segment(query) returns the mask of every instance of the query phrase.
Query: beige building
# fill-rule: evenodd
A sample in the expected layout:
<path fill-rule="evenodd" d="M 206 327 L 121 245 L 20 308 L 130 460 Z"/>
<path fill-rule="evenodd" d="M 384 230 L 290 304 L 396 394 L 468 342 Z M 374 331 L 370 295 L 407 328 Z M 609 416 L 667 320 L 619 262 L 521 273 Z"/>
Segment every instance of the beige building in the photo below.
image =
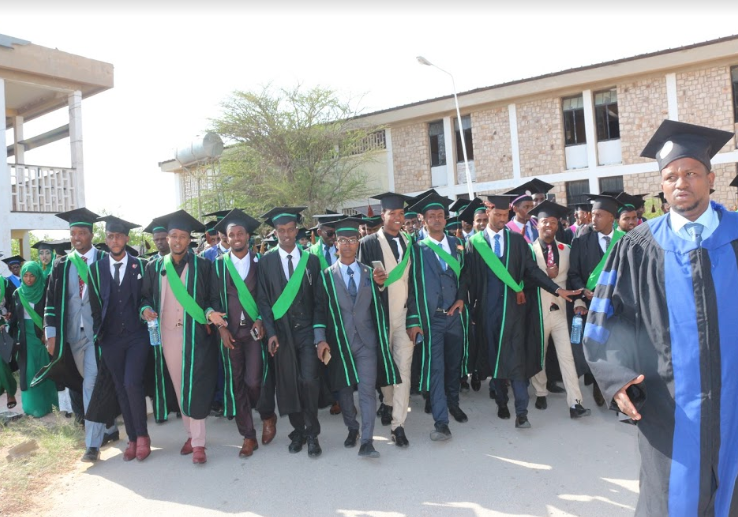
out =
<path fill-rule="evenodd" d="M 0 34 L 0 112 L 4 113 L 0 127 L 0 250 L 6 257 L 10 255 L 11 239 L 19 239 L 21 252 L 27 259 L 30 255 L 28 232 L 67 229 L 67 224 L 57 218 L 53 214 L 85 206 L 82 117 L 81 110 L 82 100 L 113 87 L 113 65 L 32 44 L 27 41 Z M 59 167 L 52 164 L 27 164 L 25 152 L 68 138 L 71 167 Z M 69 110 L 68 124 L 37 135 L 26 134 L 23 124 L 60 109 Z M 7 141 L 6 130 L 13 141 Z"/>
<path fill-rule="evenodd" d="M 649 138 L 665 118 L 735 131 L 738 117 L 738 37 L 727 38 L 469 91 L 459 94 L 462 123 L 459 129 L 453 95 L 366 114 L 358 121 L 385 127 L 385 148 L 371 172 L 374 182 L 397 192 L 416 194 L 432 187 L 444 195 L 466 197 L 467 190 L 460 138 L 465 138 L 475 193 L 501 192 L 512 188 L 535 176 L 555 185 L 556 201 L 563 204 L 582 201 L 584 193 L 611 190 L 654 194 L 660 191 L 656 162 L 638 157 Z M 738 152 L 733 138 L 712 161 L 717 177 L 713 198 L 731 208 L 737 204 L 736 190 L 728 185 L 737 174 Z M 349 206 L 365 205 L 367 200 L 358 200 Z"/>

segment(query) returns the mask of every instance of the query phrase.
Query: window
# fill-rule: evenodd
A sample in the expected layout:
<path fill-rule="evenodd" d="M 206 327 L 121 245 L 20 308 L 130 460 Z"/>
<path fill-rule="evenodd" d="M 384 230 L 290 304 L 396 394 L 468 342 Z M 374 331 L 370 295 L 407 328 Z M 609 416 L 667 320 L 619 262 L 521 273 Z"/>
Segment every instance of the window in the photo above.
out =
<path fill-rule="evenodd" d="M 623 183 L 623 176 L 615 176 L 613 177 L 604 177 L 599 179 L 600 192 L 624 192 Z"/>
<path fill-rule="evenodd" d="M 732 81 L 733 93 L 734 111 L 734 123 L 738 123 L 738 66 L 731 69 Z"/>
<path fill-rule="evenodd" d="M 619 121 L 616 88 L 607 91 L 595 93 L 594 97 L 595 101 L 595 115 L 598 141 L 604 141 L 620 138 L 619 127 Z"/>
<path fill-rule="evenodd" d="M 581 96 L 563 99 L 564 130 L 565 136 L 565 146 L 584 144 L 586 143 L 586 138 L 584 118 L 583 97 Z"/>
<path fill-rule="evenodd" d="M 584 203 L 588 202 L 587 196 L 590 191 L 589 184 L 589 180 L 582 180 L 578 181 L 566 182 L 566 191 L 567 201 L 569 205 Z"/>
<path fill-rule="evenodd" d="M 445 139 L 443 121 L 439 120 L 429 124 L 429 133 L 431 156 L 431 166 L 433 167 L 446 165 L 446 158 Z"/>
<path fill-rule="evenodd" d="M 470 161 L 474 159 L 474 155 L 472 135 L 471 120 L 470 115 L 461 117 L 463 132 L 465 147 L 466 145 L 467 159 Z M 459 130 L 458 119 L 454 119 L 454 124 L 456 147 L 456 151 L 457 163 L 461 163 L 464 161 L 464 157 L 461 138 L 461 134 Z"/>

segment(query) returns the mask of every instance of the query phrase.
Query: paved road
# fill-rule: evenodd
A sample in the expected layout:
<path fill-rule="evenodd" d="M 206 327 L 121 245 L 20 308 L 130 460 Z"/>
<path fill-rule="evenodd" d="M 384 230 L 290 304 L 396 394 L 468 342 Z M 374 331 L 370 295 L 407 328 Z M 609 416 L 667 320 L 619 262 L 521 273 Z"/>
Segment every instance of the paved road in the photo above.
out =
<path fill-rule="evenodd" d="M 341 417 L 321 411 L 323 457 L 311 460 L 304 450 L 295 456 L 287 452 L 289 426 L 287 418 L 279 419 L 277 439 L 268 446 L 261 446 L 249 460 L 238 459 L 240 440 L 233 421 L 208 419 L 208 464 L 198 467 L 177 453 L 185 438 L 180 420 L 150 427 L 154 452 L 144 463 L 122 462 L 123 441 L 102 451 L 103 460 L 91 467 L 83 467 L 60 482 L 63 488 L 51 496 L 49 514 L 104 517 L 147 515 L 209 516 L 221 515 L 274 516 L 410 517 L 423 516 L 497 517 L 502 516 L 632 516 L 637 498 L 638 455 L 635 428 L 617 422 L 614 413 L 596 407 L 587 388 L 585 406 L 594 408 L 592 416 L 576 422 L 569 419 L 564 395 L 551 395 L 547 411 L 530 410 L 531 430 L 516 430 L 512 420 L 503 421 L 496 418 L 495 407 L 484 390 L 462 396 L 462 407 L 469 416 L 468 424 L 451 423 L 453 440 L 435 444 L 428 439 L 433 420 L 423 412 L 423 399 L 414 395 L 406 428 L 411 445 L 403 451 L 388 442 L 389 427 L 375 427 L 375 445 L 382 455 L 378 460 L 359 460 L 356 449 L 346 450 L 342 444 L 346 434 Z"/>

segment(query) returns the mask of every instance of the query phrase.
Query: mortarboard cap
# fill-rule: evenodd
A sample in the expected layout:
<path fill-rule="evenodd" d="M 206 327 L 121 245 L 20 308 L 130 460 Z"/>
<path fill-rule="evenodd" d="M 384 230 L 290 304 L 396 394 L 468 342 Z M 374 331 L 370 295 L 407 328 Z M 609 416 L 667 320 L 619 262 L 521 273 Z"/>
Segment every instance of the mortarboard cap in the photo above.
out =
<path fill-rule="evenodd" d="M 39 250 L 44 249 L 55 251 L 57 250 L 57 245 L 54 244 L 54 241 L 38 241 L 31 246 L 31 248 Z"/>
<path fill-rule="evenodd" d="M 302 220 L 301 212 L 307 208 L 306 206 L 299 206 L 297 207 L 276 207 L 261 215 L 260 218 L 265 219 L 265 223 L 273 227 L 291 222 L 300 223 Z"/>
<path fill-rule="evenodd" d="M 332 213 L 325 213 L 327 214 L 314 215 L 313 218 L 317 220 L 318 224 L 315 229 L 322 225 L 328 225 L 333 222 L 342 220 L 348 217 L 344 214 Z"/>
<path fill-rule="evenodd" d="M 634 210 L 641 208 L 644 204 L 643 196 L 646 194 L 636 195 L 631 195 L 625 192 L 622 192 L 616 196 L 616 199 L 622 203 L 625 207 Z"/>
<path fill-rule="evenodd" d="M 150 234 L 163 232 L 167 232 L 167 230 L 163 223 L 157 218 L 156 218 L 149 223 L 149 224 L 143 231 Z"/>
<path fill-rule="evenodd" d="M 364 224 L 369 228 L 374 228 L 382 225 L 383 223 L 381 216 L 375 216 L 371 217 L 363 217 L 362 220 L 363 224 Z"/>
<path fill-rule="evenodd" d="M 589 193 L 588 198 L 592 203 L 592 209 L 602 209 L 612 214 L 617 219 L 620 209 L 624 207 L 623 203 L 611 196 L 590 194 Z"/>
<path fill-rule="evenodd" d="M 229 226 L 235 225 L 243 227 L 249 235 L 253 234 L 259 227 L 263 223 L 243 212 L 242 210 L 235 208 L 227 213 L 214 227 L 215 230 L 224 234 L 227 234 L 227 230 Z"/>
<path fill-rule="evenodd" d="M 306 239 L 310 239 L 311 235 L 310 234 L 310 230 L 303 228 L 299 228 L 297 233 L 296 240 L 298 241 L 305 238 Z"/>
<path fill-rule="evenodd" d="M 486 196 L 489 203 L 493 204 L 497 210 L 509 210 L 512 201 L 516 197 L 512 195 L 501 194 L 496 195 L 490 195 Z"/>
<path fill-rule="evenodd" d="M 464 208 L 470 204 L 471 202 L 469 199 L 461 198 L 453 202 L 449 208 L 449 210 L 450 210 L 458 214 L 459 213 L 464 210 Z"/>
<path fill-rule="evenodd" d="M 219 221 L 223 219 L 231 210 L 219 210 L 221 211 L 217 211 L 203 215 L 203 217 L 216 217 L 216 221 Z"/>
<path fill-rule="evenodd" d="M 128 235 L 130 230 L 139 227 L 140 225 L 126 221 L 117 217 L 113 216 L 102 216 L 97 219 L 98 222 L 106 222 L 105 229 L 106 232 L 118 233 Z"/>
<path fill-rule="evenodd" d="M 419 214 L 410 207 L 409 207 L 405 209 L 405 218 L 408 219 L 416 218 Z"/>
<path fill-rule="evenodd" d="M 711 160 L 730 139 L 734 134 L 730 132 L 671 120 L 664 120 L 641 153 L 642 157 L 656 159 L 660 171 L 677 159 L 686 158 L 692 158 L 702 163 L 707 169 L 711 171 Z"/>
<path fill-rule="evenodd" d="M 406 202 L 412 202 L 414 198 L 391 192 L 388 192 L 376 195 L 371 197 L 380 201 L 382 211 L 383 210 L 390 210 L 403 209 Z"/>
<path fill-rule="evenodd" d="M 505 193 L 516 196 L 539 194 L 547 194 L 554 186 L 537 178 L 533 178 L 533 179 Z"/>
<path fill-rule="evenodd" d="M 56 214 L 57 217 L 68 222 L 70 227 L 75 226 L 85 226 L 91 229 L 94 224 L 98 219 L 99 216 L 86 208 L 82 207 L 74 210 Z"/>
<path fill-rule="evenodd" d="M 407 199 L 408 205 L 416 204 L 415 203 L 421 200 L 431 194 L 438 194 L 438 192 L 434 189 L 432 188 L 422 192 L 415 196 L 410 196 L 408 200 Z"/>
<path fill-rule="evenodd" d="M 217 219 L 215 220 L 211 220 L 204 223 L 206 233 L 210 235 L 216 235 L 217 231 L 214 227 L 218 224 L 218 220 Z"/>
<path fill-rule="evenodd" d="M 663 192 L 660 192 L 652 197 L 659 199 L 662 204 L 668 203 L 668 202 L 665 198 L 665 196 Z"/>
<path fill-rule="evenodd" d="M 738 176 L 735 176 L 737 177 L 733 179 L 729 185 L 729 186 L 734 187 L 738 187 Z"/>
<path fill-rule="evenodd" d="M 363 218 L 353 217 L 348 217 L 343 219 L 329 223 L 329 224 L 335 231 L 337 235 L 351 236 L 359 233 L 359 226 L 366 223 Z"/>
<path fill-rule="evenodd" d="M 447 230 L 454 230 L 458 229 L 461 224 L 459 220 L 458 216 L 453 217 L 447 218 L 447 222 L 445 228 Z"/>
<path fill-rule="evenodd" d="M 566 217 L 569 212 L 569 208 L 547 200 L 545 200 L 536 207 L 529 211 L 529 215 L 537 217 L 539 220 L 544 218 L 553 217 L 560 219 Z"/>
<path fill-rule="evenodd" d="M 189 233 L 196 232 L 205 232 L 205 226 L 184 210 L 178 210 L 178 211 L 155 218 L 166 228 L 166 231 L 177 230 L 184 231 Z"/>
<path fill-rule="evenodd" d="M 110 249 L 106 243 L 102 242 L 94 245 L 98 250 L 108 253 L 110 253 Z M 125 245 L 125 249 L 131 256 L 135 257 L 139 257 L 139 251 L 129 245 Z M 120 233 L 119 231 L 115 233 Z"/>
<path fill-rule="evenodd" d="M 21 256 L 19 255 L 15 255 L 1 260 L 9 266 L 15 264 L 20 264 L 26 260 Z"/>
<path fill-rule="evenodd" d="M 575 210 L 575 211 L 578 210 L 587 212 L 591 212 L 593 206 L 589 203 L 583 203 L 581 202 L 579 203 L 570 204 L 569 207 Z"/>
<path fill-rule="evenodd" d="M 436 193 L 432 193 L 430 194 L 414 204 L 410 207 L 414 212 L 425 214 L 426 210 L 439 209 L 443 209 L 445 213 L 453 202 L 446 197 L 440 195 Z"/>
<path fill-rule="evenodd" d="M 459 220 L 472 224 L 474 220 L 475 215 L 478 211 L 485 212 L 487 209 L 482 200 L 478 198 L 475 198 L 458 214 Z"/>

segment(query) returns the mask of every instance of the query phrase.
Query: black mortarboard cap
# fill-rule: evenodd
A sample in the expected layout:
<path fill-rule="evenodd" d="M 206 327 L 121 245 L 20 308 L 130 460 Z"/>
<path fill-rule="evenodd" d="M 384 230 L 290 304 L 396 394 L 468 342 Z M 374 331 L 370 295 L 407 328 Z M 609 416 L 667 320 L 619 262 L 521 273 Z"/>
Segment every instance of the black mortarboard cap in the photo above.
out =
<path fill-rule="evenodd" d="M 149 224 L 143 231 L 150 234 L 162 232 L 167 232 L 165 225 L 158 219 L 160 218 L 156 218 L 149 223 Z"/>
<path fill-rule="evenodd" d="M 553 217 L 560 219 L 566 217 L 569 211 L 569 208 L 547 200 L 545 200 L 529 211 L 528 214 L 538 218 L 539 220 L 544 218 Z"/>
<path fill-rule="evenodd" d="M 391 192 L 388 192 L 376 195 L 371 197 L 380 201 L 382 210 L 390 210 L 403 209 L 406 202 L 411 202 L 414 198 L 400 194 Z"/>
<path fill-rule="evenodd" d="M 471 224 L 473 223 L 475 215 L 478 211 L 486 211 L 487 207 L 480 198 L 475 198 L 464 208 L 458 216 L 460 220 Z"/>
<path fill-rule="evenodd" d="M 304 238 L 310 239 L 310 231 L 307 229 L 303 228 L 299 228 L 297 233 L 296 240 L 300 240 Z"/>
<path fill-rule="evenodd" d="M 216 221 L 219 221 L 223 219 L 231 210 L 219 210 L 221 211 L 217 211 L 203 215 L 203 217 L 216 217 Z"/>
<path fill-rule="evenodd" d="M 583 203 L 582 202 L 578 203 L 570 204 L 569 207 L 575 210 L 579 210 L 587 212 L 591 212 L 593 206 L 589 203 Z"/>
<path fill-rule="evenodd" d="M 217 231 L 214 227 L 218 224 L 218 220 L 217 219 L 215 220 L 211 220 L 204 223 L 206 233 L 210 235 L 216 235 Z"/>
<path fill-rule="evenodd" d="M 103 251 L 110 254 L 110 249 L 106 243 L 102 242 L 94 245 L 98 250 Z M 125 245 L 125 249 L 131 256 L 138 257 L 139 255 L 139 251 L 129 245 Z"/>
<path fill-rule="evenodd" d="M 42 249 L 55 250 L 55 247 L 51 241 L 39 241 L 35 243 L 30 247 L 38 250 Z"/>
<path fill-rule="evenodd" d="M 326 208 L 325 210 L 325 214 L 327 215 L 331 215 L 331 214 L 335 215 L 336 214 L 340 214 L 340 213 L 330 209 Z"/>
<path fill-rule="evenodd" d="M 605 195 L 613 197 L 616 197 L 625 191 L 619 190 L 606 190 L 608 191 L 603 191 L 599 194 L 604 195 Z"/>
<path fill-rule="evenodd" d="M 224 234 L 227 234 L 228 227 L 232 225 L 236 225 L 244 227 L 246 231 L 249 235 L 253 234 L 259 227 L 262 223 L 258 220 L 250 216 L 239 209 L 235 208 L 227 213 L 214 227 L 215 230 Z"/>
<path fill-rule="evenodd" d="M 547 194 L 554 186 L 537 178 L 533 178 L 532 180 L 522 184 L 515 188 L 504 193 L 516 196 L 530 195 L 539 193 L 542 194 Z"/>
<path fill-rule="evenodd" d="M 464 210 L 464 208 L 470 204 L 472 202 L 468 199 L 460 198 L 453 202 L 449 208 L 449 210 L 450 210 L 458 214 L 459 213 Z"/>
<path fill-rule="evenodd" d="M 260 218 L 265 219 L 265 223 L 273 227 L 277 225 L 286 224 L 290 222 L 300 223 L 302 220 L 301 212 L 307 208 L 306 206 L 299 206 L 297 207 L 277 207 L 261 215 Z"/>
<path fill-rule="evenodd" d="M 419 214 L 415 211 L 410 207 L 409 207 L 405 209 L 405 217 L 406 219 L 411 218 L 409 219 L 416 218 L 418 215 Z"/>
<path fill-rule="evenodd" d="M 588 198 L 592 203 L 592 209 L 601 209 L 610 213 L 617 219 L 620 209 L 624 206 L 622 202 L 611 196 L 590 194 L 589 193 Z"/>
<path fill-rule="evenodd" d="M 665 196 L 663 192 L 660 192 L 652 197 L 659 199 L 663 205 L 664 204 L 669 202 L 665 199 Z"/>
<path fill-rule="evenodd" d="M 657 159 L 659 170 L 660 171 L 677 159 L 686 158 L 692 158 L 702 163 L 707 169 L 711 171 L 711 160 L 730 139 L 734 134 L 730 132 L 671 120 L 664 120 L 639 156 Z"/>
<path fill-rule="evenodd" d="M 431 194 L 438 194 L 438 192 L 434 189 L 432 188 L 422 192 L 415 196 L 410 196 L 408 200 L 407 201 L 409 205 L 415 204 L 417 202 L 421 200 Z"/>
<path fill-rule="evenodd" d="M 734 187 L 738 187 L 738 176 L 735 176 L 737 177 L 733 179 L 729 185 L 729 186 Z"/>
<path fill-rule="evenodd" d="M 338 221 L 347 217 L 347 216 L 343 214 L 333 213 L 327 213 L 325 214 L 315 215 L 312 217 L 318 221 L 318 226 L 327 225 L 333 222 Z"/>
<path fill-rule="evenodd" d="M 99 216 L 93 212 L 84 207 L 65 212 L 56 214 L 57 217 L 68 222 L 70 226 L 85 226 L 91 229 L 95 222 L 97 222 Z"/>
<path fill-rule="evenodd" d="M 489 203 L 493 204 L 497 210 L 509 210 L 512 201 L 516 197 L 512 195 L 501 194 L 496 195 L 490 195 L 486 196 Z"/>
<path fill-rule="evenodd" d="M 15 255 L 1 260 L 9 266 L 13 264 L 19 264 L 26 261 L 25 260 L 22 256 L 21 256 L 19 255 Z"/>
<path fill-rule="evenodd" d="M 453 217 L 447 218 L 447 222 L 445 228 L 447 230 L 453 230 L 457 229 L 460 225 L 461 223 L 459 220 L 458 216 Z"/>
<path fill-rule="evenodd" d="M 445 213 L 452 202 L 449 198 L 442 196 L 436 193 L 432 193 L 427 196 L 410 207 L 415 212 L 424 214 L 427 210 L 438 209 L 443 209 Z"/>
<path fill-rule="evenodd" d="M 63 253 L 71 249 L 71 242 L 68 240 L 53 240 L 51 241 L 40 241 L 31 246 L 32 248 L 39 249 L 50 249 L 59 254 Z"/>
<path fill-rule="evenodd" d="M 337 235 L 351 235 L 359 233 L 359 226 L 366 223 L 363 218 L 353 217 L 349 217 L 340 220 L 329 223 L 330 227 L 334 228 Z"/>
<path fill-rule="evenodd" d="M 105 231 L 107 232 L 118 233 L 128 235 L 130 230 L 139 227 L 140 225 L 126 221 L 117 217 L 109 215 L 110 216 L 102 216 L 97 219 L 98 222 L 105 222 Z"/>
<path fill-rule="evenodd" d="M 159 220 L 168 232 L 174 229 L 190 233 L 195 232 L 205 232 L 205 226 L 184 210 L 178 210 L 178 211 L 155 218 Z"/>
<path fill-rule="evenodd" d="M 374 228 L 383 224 L 383 220 L 382 220 L 381 216 L 373 216 L 371 217 L 363 217 L 362 220 L 363 224 L 364 224 L 369 228 Z"/>
<path fill-rule="evenodd" d="M 616 196 L 616 199 L 622 203 L 627 208 L 637 209 L 641 208 L 644 204 L 643 196 L 646 194 L 637 195 L 633 195 L 623 192 Z"/>

